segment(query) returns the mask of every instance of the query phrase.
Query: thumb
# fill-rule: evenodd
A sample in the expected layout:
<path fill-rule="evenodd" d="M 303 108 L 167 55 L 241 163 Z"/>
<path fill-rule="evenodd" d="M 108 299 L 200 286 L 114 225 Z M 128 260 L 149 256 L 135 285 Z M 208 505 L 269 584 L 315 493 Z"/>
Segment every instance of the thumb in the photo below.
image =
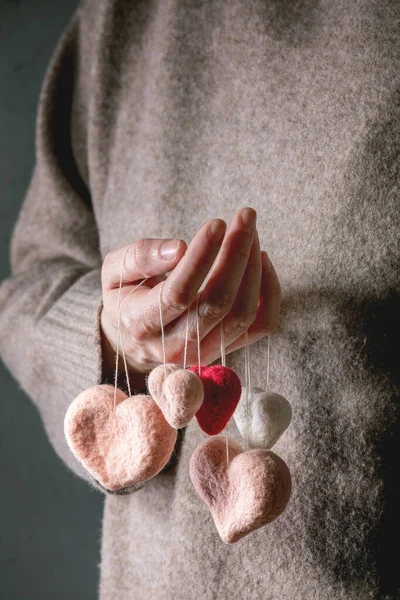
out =
<path fill-rule="evenodd" d="M 138 280 L 165 274 L 173 269 L 178 263 L 186 252 L 187 246 L 183 240 L 173 239 L 161 239 L 143 238 L 123 247 L 110 251 L 105 258 L 102 267 L 102 285 L 103 289 L 112 289 L 119 286 L 121 275 L 121 268 L 124 261 L 124 265 L 122 271 L 122 285 L 130 284 Z"/>

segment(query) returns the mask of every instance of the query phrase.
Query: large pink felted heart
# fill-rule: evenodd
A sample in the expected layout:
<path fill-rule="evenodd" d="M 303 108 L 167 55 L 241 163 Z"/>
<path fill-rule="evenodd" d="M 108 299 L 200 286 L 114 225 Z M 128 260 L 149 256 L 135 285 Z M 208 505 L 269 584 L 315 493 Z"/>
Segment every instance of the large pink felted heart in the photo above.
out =
<path fill-rule="evenodd" d="M 199 425 L 206 434 L 211 435 L 216 435 L 224 429 L 235 410 L 241 396 L 241 383 L 237 374 L 230 368 L 220 365 L 202 366 L 200 372 L 200 378 L 203 384 L 204 390 L 204 397 L 203 402 L 196 414 Z M 189 369 L 199 374 L 199 366 L 191 366 Z"/>
<path fill-rule="evenodd" d="M 147 481 L 160 472 L 168 462 L 174 449 L 177 436 L 176 430 L 170 427 L 151 396 L 139 395 L 129 397 L 122 391 L 117 389 L 115 414 L 113 409 L 114 397 L 114 387 L 110 385 L 96 385 L 79 394 L 69 407 L 65 416 L 64 425 L 65 437 L 70 448 L 76 457 L 91 474 L 104 488 L 114 491 Z"/>
<path fill-rule="evenodd" d="M 272 451 L 263 449 L 254 449 L 244 452 L 238 443 L 230 438 L 228 440 L 229 466 L 227 467 L 226 438 L 219 436 L 204 441 L 193 453 L 190 460 L 190 477 L 197 492 L 210 509 L 215 524 L 222 540 L 228 544 L 234 543 L 253 531 L 273 521 L 285 510 L 291 494 L 291 479 L 290 472 L 285 462 Z"/>

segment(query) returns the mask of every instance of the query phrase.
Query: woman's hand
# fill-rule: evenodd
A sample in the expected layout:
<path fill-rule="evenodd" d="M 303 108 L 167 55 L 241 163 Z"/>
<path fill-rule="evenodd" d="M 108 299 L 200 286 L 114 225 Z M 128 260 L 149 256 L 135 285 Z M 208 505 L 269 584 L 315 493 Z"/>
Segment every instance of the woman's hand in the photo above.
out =
<path fill-rule="evenodd" d="M 281 298 L 281 289 L 277 275 L 265 251 L 261 252 L 256 227 L 256 211 L 246 207 L 235 214 L 228 228 L 222 219 L 214 219 L 204 224 L 196 234 L 188 247 L 183 240 L 141 239 L 132 244 L 126 254 L 122 276 L 121 303 L 121 333 L 134 387 L 144 388 L 145 375 L 163 361 L 159 305 L 160 286 L 162 286 L 161 302 L 167 362 L 183 364 L 187 309 L 191 306 L 187 355 L 187 365 L 197 364 L 196 306 L 199 289 L 208 275 L 204 289 L 200 292 L 199 309 L 199 326 L 202 364 L 209 364 L 219 358 L 221 349 L 220 322 L 224 320 L 224 340 L 227 354 L 244 346 L 246 330 L 250 344 L 269 334 L 277 327 Z M 122 261 L 128 246 L 109 252 L 105 258 L 102 269 L 103 307 L 101 318 L 103 349 L 104 375 L 111 379 L 113 375 L 117 337 L 117 303 Z M 148 279 L 124 301 L 123 300 L 142 279 Z"/>

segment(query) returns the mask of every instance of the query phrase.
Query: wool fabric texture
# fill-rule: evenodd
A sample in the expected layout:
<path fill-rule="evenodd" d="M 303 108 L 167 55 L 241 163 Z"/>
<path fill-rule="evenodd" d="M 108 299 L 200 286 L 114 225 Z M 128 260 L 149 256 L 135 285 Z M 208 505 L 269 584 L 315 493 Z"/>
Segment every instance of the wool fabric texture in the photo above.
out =
<path fill-rule="evenodd" d="M 203 431 L 210 435 L 215 435 L 221 432 L 226 426 L 234 412 L 240 399 L 241 391 L 241 383 L 237 374 L 231 368 L 219 365 L 201 367 L 195 366 L 188 368 L 199 375 L 204 388 L 204 399 L 196 415 L 197 420 Z"/>
<path fill-rule="evenodd" d="M 251 448 L 272 448 L 289 425 L 292 417 L 292 412 L 290 404 L 286 398 L 275 392 L 265 391 L 260 388 L 249 388 L 246 399 L 246 387 L 243 387 L 241 397 L 234 414 L 234 420 L 244 440 L 248 441 Z"/>
<path fill-rule="evenodd" d="M 110 385 L 96 385 L 82 392 L 71 404 L 66 413 L 64 424 L 64 430 L 68 445 L 76 457 L 100 485 L 111 491 L 123 489 L 143 483 L 156 475 L 166 466 L 174 449 L 177 437 L 176 431 L 167 424 L 161 411 L 151 396 L 140 394 L 129 397 L 122 391 L 117 389 L 115 413 L 114 409 L 114 387 Z"/>
<path fill-rule="evenodd" d="M 256 449 L 243 452 L 241 447 L 234 440 L 228 439 L 228 452 L 226 448 L 226 440 L 222 437 L 205 440 L 195 451 L 190 459 L 190 476 L 196 490 L 200 496 L 209 507 L 220 536 L 225 543 L 232 544 L 254 531 L 270 523 L 282 514 L 288 503 L 291 492 L 291 482 L 290 471 L 282 459 L 271 451 L 260 449 Z M 227 451 L 229 456 L 229 465 L 227 461 Z"/>
<path fill-rule="evenodd" d="M 392 0 L 291 0 L 219 0 L 215 2 L 179 0 L 84 0 L 68 25 L 51 61 L 39 100 L 36 139 L 36 165 L 11 242 L 11 276 L 0 287 L 0 353 L 6 365 L 38 407 L 55 451 L 74 473 L 92 484 L 92 478 L 71 452 L 64 437 L 63 422 L 67 408 L 79 393 L 103 380 L 99 315 L 102 307 L 101 264 L 107 252 L 141 238 L 184 238 L 188 243 L 204 221 L 218 216 L 227 220 L 245 204 L 256 208 L 260 246 L 268 251 L 282 288 L 279 322 L 270 339 L 270 387 L 291 400 L 293 422 L 273 448 L 290 468 L 293 484 L 291 500 L 281 517 L 229 547 L 221 541 L 210 512 L 189 480 L 189 458 L 205 437 L 194 418 L 178 437 L 173 463 L 130 495 L 105 494 L 99 599 L 104 600 L 260 600 L 398 600 L 400 572 L 392 541 L 400 538 L 400 487 L 399 372 L 395 352 L 399 337 L 400 258 L 398 229 L 400 168 L 399 37 L 400 4 Z M 251 345 L 252 385 L 266 386 L 267 337 Z M 227 352 L 226 361 L 244 383 L 244 351 Z M 243 440 L 231 418 L 228 435 L 239 443 Z"/>

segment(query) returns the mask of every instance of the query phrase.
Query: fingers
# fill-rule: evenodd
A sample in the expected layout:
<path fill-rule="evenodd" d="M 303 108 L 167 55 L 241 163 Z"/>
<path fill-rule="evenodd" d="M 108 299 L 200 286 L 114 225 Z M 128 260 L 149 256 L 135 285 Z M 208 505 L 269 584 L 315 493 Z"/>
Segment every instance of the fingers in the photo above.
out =
<path fill-rule="evenodd" d="M 225 234 L 226 224 L 222 219 L 216 219 L 204 225 L 193 239 L 184 257 L 168 278 L 164 286 L 162 296 L 162 306 L 166 324 L 175 319 L 185 311 L 196 295 L 214 262 L 219 251 Z"/>
<path fill-rule="evenodd" d="M 141 279 L 163 275 L 173 269 L 183 256 L 187 247 L 185 242 L 181 240 L 155 239 L 145 238 L 136 241 L 130 245 L 110 251 L 106 256 L 103 262 L 102 269 L 102 282 L 103 290 L 110 290 L 119 287 L 122 264 L 124 260 L 124 265 L 122 271 L 122 284 L 127 285 L 131 284 Z"/>
<path fill-rule="evenodd" d="M 262 274 L 262 266 L 259 240 L 257 230 L 255 230 L 252 246 L 245 273 L 243 277 L 232 309 L 224 319 L 224 332 L 227 345 L 235 340 L 245 331 L 249 328 L 256 318 L 259 299 Z"/>
<path fill-rule="evenodd" d="M 202 226 L 193 239 L 184 255 L 164 283 L 162 289 L 161 302 L 163 321 L 164 326 L 180 316 L 186 310 L 188 305 L 192 302 L 208 273 L 219 251 L 225 233 L 226 225 L 222 219 L 215 219 Z M 159 313 L 160 291 L 160 284 L 150 289 L 139 289 L 135 292 L 133 300 L 127 299 L 125 311 L 130 314 L 129 328 L 134 334 L 137 339 L 150 335 L 160 335 L 160 317 Z M 135 304 L 130 308 L 131 301 Z"/>
<path fill-rule="evenodd" d="M 278 325 L 279 316 L 281 301 L 281 286 L 276 272 L 266 252 L 262 250 L 261 254 L 262 262 L 262 276 L 259 300 L 256 316 L 254 321 L 248 330 L 248 337 L 249 345 L 253 343 L 275 331 Z M 237 339 L 226 347 L 226 355 L 245 346 L 245 336 L 244 333 Z"/>
<path fill-rule="evenodd" d="M 224 341 L 226 346 L 238 339 L 252 324 L 256 319 L 260 293 L 260 287 L 262 275 L 262 266 L 258 234 L 256 229 L 254 236 L 248 261 L 235 301 L 231 310 L 225 318 L 223 322 L 224 330 Z M 220 355 L 220 327 L 216 326 L 202 341 L 202 352 L 207 363 L 217 359 Z"/>
<path fill-rule="evenodd" d="M 144 239 L 129 246 L 110 252 L 104 261 L 102 274 L 103 286 L 108 286 L 109 296 L 117 294 L 122 261 L 126 251 L 122 295 L 124 305 L 120 316 L 124 327 L 135 343 L 158 345 L 160 334 L 160 289 L 162 280 L 161 307 L 167 342 L 171 348 L 183 348 L 187 307 L 191 305 L 193 311 L 192 324 L 195 316 L 195 301 L 199 290 L 208 275 L 208 280 L 200 296 L 199 309 L 199 324 L 203 360 L 208 364 L 220 357 L 220 322 L 224 320 L 226 354 L 245 346 L 244 334 L 247 329 L 250 344 L 276 329 L 280 309 L 281 291 L 278 277 L 265 252 L 261 252 L 256 227 L 256 211 L 246 207 L 235 214 L 227 231 L 225 222 L 220 219 L 215 219 L 203 225 L 187 248 L 183 240 L 175 240 L 176 254 L 174 259 L 166 260 L 161 258 L 161 244 L 167 240 Z M 144 277 L 149 281 L 131 294 L 128 287 Z M 189 332 L 189 340 L 194 342 L 195 330 L 191 325 Z M 189 357 L 193 352 L 189 343 Z"/>
<path fill-rule="evenodd" d="M 231 311 L 237 297 L 240 286 L 246 270 L 252 248 L 255 231 L 256 219 L 256 211 L 250 208 L 246 208 L 237 212 L 233 218 L 206 285 L 202 292 L 199 304 L 200 333 L 201 339 L 218 324 Z M 258 260 L 254 255 L 248 276 L 252 279 L 259 279 L 257 262 Z M 248 302 L 243 297 L 249 293 L 248 289 L 239 300 L 236 308 L 239 310 L 241 301 Z M 250 298 L 250 304 L 254 301 Z"/>

